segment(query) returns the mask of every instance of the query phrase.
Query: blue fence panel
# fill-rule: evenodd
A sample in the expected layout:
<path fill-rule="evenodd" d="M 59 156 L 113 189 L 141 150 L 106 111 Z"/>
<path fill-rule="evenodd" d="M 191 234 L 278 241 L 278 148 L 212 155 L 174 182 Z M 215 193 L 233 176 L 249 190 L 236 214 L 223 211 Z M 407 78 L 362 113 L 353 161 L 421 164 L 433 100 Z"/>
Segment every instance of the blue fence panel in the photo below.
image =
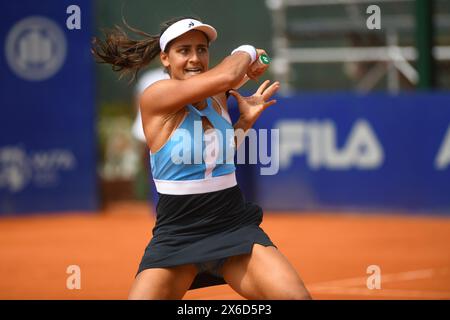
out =
<path fill-rule="evenodd" d="M 278 129 L 280 139 L 279 148 L 279 171 L 273 175 L 261 175 L 261 168 L 277 165 L 257 165 L 254 176 L 255 200 L 267 210 L 325 210 L 329 209 L 382 210 L 394 210 L 398 211 L 450 213 L 450 93 L 407 93 L 396 96 L 381 93 L 362 96 L 349 93 L 330 94 L 305 94 L 278 99 L 278 103 L 265 111 L 255 125 L 256 129 Z"/>
<path fill-rule="evenodd" d="M 77 8 L 71 6 L 73 1 L 56 1 L 46 2 L 23 0 L 19 2 L 2 2 L 0 8 L 3 13 L 0 23 L 0 41 L 2 48 L 0 59 L 0 75 L 1 79 L 0 96 L 1 111 L 0 140 L 0 214 L 7 214 L 69 210 L 95 210 L 97 206 L 97 195 L 95 165 L 95 142 L 93 60 L 90 51 L 92 3 L 88 0 L 76 1 Z M 79 20 L 81 29 L 76 28 Z"/>

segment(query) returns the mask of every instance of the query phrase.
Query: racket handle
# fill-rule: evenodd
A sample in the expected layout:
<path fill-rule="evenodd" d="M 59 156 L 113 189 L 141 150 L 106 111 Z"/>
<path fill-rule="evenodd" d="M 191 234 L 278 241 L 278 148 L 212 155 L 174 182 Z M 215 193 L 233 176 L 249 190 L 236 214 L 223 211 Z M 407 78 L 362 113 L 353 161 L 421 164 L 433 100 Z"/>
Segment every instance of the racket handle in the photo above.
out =
<path fill-rule="evenodd" d="M 268 55 L 264 54 L 263 54 L 258 57 L 257 63 L 261 65 L 266 65 L 270 64 L 271 60 L 271 59 Z"/>

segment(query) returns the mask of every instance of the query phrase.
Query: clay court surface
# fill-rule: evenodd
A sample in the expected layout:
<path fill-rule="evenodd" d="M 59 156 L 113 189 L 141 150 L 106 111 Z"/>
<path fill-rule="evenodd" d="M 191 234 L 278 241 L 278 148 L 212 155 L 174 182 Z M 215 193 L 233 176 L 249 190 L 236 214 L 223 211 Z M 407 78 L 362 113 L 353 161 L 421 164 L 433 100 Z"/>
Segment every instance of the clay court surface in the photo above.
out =
<path fill-rule="evenodd" d="M 298 271 L 314 299 L 450 299 L 450 217 L 417 215 L 380 214 L 306 213 L 301 214 L 266 212 L 262 226 L 282 252 L 286 255 Z M 146 203 L 117 203 L 98 213 L 74 213 L 0 218 L 0 299 L 126 299 L 141 257 L 151 235 L 154 218 Z M 243 299 L 224 285 L 190 291 L 186 294 L 185 299 Z M 71 265 L 78 265 L 81 269 L 81 290 L 66 289 L 67 268 Z M 366 283 L 368 275 L 366 271 L 369 265 L 378 265 L 381 270 L 381 289 L 368 290 Z"/>

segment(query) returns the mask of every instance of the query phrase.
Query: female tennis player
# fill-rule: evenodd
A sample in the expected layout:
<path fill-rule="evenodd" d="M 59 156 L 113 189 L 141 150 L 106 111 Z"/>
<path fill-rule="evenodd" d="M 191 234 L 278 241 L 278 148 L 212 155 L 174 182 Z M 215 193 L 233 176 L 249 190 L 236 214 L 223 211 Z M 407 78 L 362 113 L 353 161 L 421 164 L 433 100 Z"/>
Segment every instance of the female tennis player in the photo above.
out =
<path fill-rule="evenodd" d="M 297 272 L 260 227 L 263 215 L 262 210 L 259 206 L 245 201 L 235 178 L 234 151 L 240 141 L 236 141 L 237 134 L 228 139 L 227 132 L 248 131 L 265 108 L 275 104 L 276 100 L 269 100 L 278 90 L 280 83 L 265 81 L 251 97 L 243 97 L 235 90 L 246 76 L 255 80 L 263 74 L 268 66 L 258 66 L 257 58 L 266 51 L 247 45 L 240 46 L 213 68 L 209 69 L 209 46 L 217 37 L 217 32 L 213 27 L 193 18 L 182 17 L 165 22 L 159 35 L 153 36 L 128 26 L 133 31 L 144 36 L 145 40 L 131 40 L 120 27 L 110 31 L 105 40 L 94 39 L 93 53 L 99 61 L 111 64 L 116 71 L 136 73 L 158 56 L 162 64 L 170 75 L 170 79 L 158 81 L 147 88 L 141 96 L 140 106 L 144 131 L 150 154 L 152 173 L 159 196 L 156 221 L 153 231 L 153 236 L 144 253 L 134 282 L 129 294 L 129 299 L 181 299 L 188 290 L 227 283 L 240 295 L 248 299 L 310 299 L 309 294 Z M 237 99 L 240 112 L 239 120 L 232 126 L 227 109 L 228 91 Z M 225 152 L 231 145 L 233 152 Z M 180 156 L 180 142 L 183 147 Z"/>

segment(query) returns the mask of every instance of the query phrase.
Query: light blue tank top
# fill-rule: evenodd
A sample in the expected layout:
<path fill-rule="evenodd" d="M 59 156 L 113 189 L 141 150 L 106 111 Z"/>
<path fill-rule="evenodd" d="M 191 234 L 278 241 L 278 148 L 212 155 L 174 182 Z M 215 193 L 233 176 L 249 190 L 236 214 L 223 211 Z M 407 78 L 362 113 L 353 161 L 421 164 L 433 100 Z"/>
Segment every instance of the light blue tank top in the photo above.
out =
<path fill-rule="evenodd" d="M 234 139 L 234 129 L 230 122 L 217 112 L 212 105 L 212 101 L 208 97 L 206 109 L 199 110 L 191 105 L 187 106 L 188 111 L 181 123 L 174 131 L 166 143 L 156 153 L 150 153 L 151 168 L 156 187 L 159 193 L 168 194 L 190 194 L 217 191 L 236 185 L 234 157 L 235 150 Z M 215 129 L 204 132 L 202 128 L 202 117 L 206 117 Z"/>

